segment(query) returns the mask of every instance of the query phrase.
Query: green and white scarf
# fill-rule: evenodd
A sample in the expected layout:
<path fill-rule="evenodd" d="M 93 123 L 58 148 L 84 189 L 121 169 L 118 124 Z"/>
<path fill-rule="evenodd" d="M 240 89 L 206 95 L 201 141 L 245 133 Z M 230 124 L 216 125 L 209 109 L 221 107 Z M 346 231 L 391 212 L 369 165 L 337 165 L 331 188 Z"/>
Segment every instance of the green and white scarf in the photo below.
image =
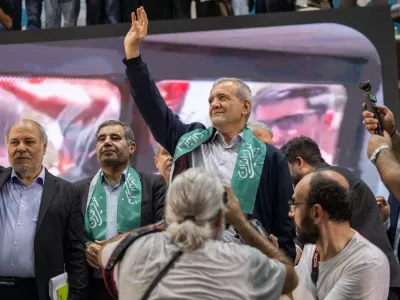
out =
<path fill-rule="evenodd" d="M 230 184 L 241 205 L 243 212 L 250 215 L 253 211 L 258 188 L 267 150 L 265 143 L 261 142 L 257 139 L 249 128 L 245 125 L 243 132 L 243 139 Z M 211 137 L 214 129 L 212 126 L 206 129 L 196 129 L 184 135 L 179 139 L 174 155 L 173 164 L 181 156 L 191 152 Z"/>
<path fill-rule="evenodd" d="M 124 233 L 136 228 L 140 228 L 141 218 L 142 187 L 139 176 L 137 172 L 130 166 L 128 168 L 126 177 L 118 198 L 117 209 L 117 229 L 118 233 Z M 107 195 L 101 181 L 101 175 L 102 173 L 101 168 L 94 177 L 90 184 L 85 219 L 85 229 L 88 239 L 92 241 L 107 239 Z"/>

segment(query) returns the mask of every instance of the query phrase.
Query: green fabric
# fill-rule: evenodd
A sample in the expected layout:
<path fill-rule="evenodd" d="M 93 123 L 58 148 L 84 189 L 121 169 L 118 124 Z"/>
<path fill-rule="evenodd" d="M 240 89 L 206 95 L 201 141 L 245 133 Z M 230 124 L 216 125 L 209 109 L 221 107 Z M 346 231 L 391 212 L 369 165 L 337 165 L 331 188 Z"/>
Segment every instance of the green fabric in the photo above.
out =
<path fill-rule="evenodd" d="M 233 175 L 230 184 L 234 192 L 240 203 L 242 209 L 244 213 L 251 214 L 253 211 L 259 184 L 267 150 L 265 144 L 257 139 L 249 128 L 246 126 L 243 131 L 243 139 L 236 163 Z M 174 155 L 173 163 L 175 164 L 176 160 L 183 155 L 191 152 L 211 137 L 214 129 L 212 126 L 206 129 L 197 129 L 185 134 L 179 140 Z"/>
<path fill-rule="evenodd" d="M 140 228 L 141 218 L 142 187 L 139 176 L 135 170 L 129 166 L 125 180 L 118 198 L 117 209 L 117 231 L 120 233 L 124 233 L 136 228 Z M 88 203 L 85 218 L 85 229 L 87 236 L 90 241 L 103 240 L 107 240 L 107 195 L 101 181 L 101 169 L 93 179 L 90 185 L 88 197 Z"/>

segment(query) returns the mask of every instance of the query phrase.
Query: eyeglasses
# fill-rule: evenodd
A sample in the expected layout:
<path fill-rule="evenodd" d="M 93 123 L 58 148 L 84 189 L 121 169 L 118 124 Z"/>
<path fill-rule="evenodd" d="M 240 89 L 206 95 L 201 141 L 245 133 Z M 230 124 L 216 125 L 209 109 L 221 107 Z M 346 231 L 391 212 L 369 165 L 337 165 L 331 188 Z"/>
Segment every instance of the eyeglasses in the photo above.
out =
<path fill-rule="evenodd" d="M 276 126 L 280 128 L 282 130 L 289 130 L 297 128 L 300 124 L 303 124 L 306 120 L 306 118 L 312 115 L 319 113 L 315 110 L 310 110 L 305 112 L 287 116 L 271 121 L 263 120 L 259 120 L 266 124 L 270 127 Z"/>
<path fill-rule="evenodd" d="M 296 203 L 292 200 L 289 200 L 288 205 L 289 205 L 289 209 L 290 213 L 295 213 L 296 211 L 297 204 L 298 205 L 306 204 L 305 202 L 301 203 Z"/>

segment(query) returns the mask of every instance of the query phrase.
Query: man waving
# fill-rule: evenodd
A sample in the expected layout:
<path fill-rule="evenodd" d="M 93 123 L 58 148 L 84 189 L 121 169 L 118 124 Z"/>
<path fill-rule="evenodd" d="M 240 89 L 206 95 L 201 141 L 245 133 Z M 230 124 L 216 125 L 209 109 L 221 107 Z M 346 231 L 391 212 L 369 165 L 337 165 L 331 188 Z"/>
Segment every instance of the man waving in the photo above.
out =
<path fill-rule="evenodd" d="M 259 220 L 268 233 L 275 235 L 278 239 L 279 245 L 288 255 L 294 259 L 295 251 L 293 240 L 295 233 L 294 226 L 288 215 L 288 200 L 292 197 L 293 190 L 289 171 L 286 160 L 277 148 L 260 142 L 246 126 L 252 107 L 252 98 L 250 89 L 242 80 L 234 78 L 222 78 L 215 82 L 209 96 L 209 115 L 213 126 L 207 128 L 201 123 L 184 124 L 179 119 L 167 106 L 140 55 L 139 48 L 141 42 L 147 33 L 148 22 L 145 10 L 141 7 L 137 11 L 136 15 L 132 12 L 132 25 L 124 41 L 126 56 L 124 62 L 127 68 L 126 72 L 131 86 L 132 96 L 140 112 L 150 129 L 154 137 L 173 157 L 173 166 L 171 170 L 171 181 L 178 174 L 191 167 L 201 167 L 210 172 L 216 173 L 223 183 L 230 185 L 238 198 L 244 212 L 254 218 Z"/>

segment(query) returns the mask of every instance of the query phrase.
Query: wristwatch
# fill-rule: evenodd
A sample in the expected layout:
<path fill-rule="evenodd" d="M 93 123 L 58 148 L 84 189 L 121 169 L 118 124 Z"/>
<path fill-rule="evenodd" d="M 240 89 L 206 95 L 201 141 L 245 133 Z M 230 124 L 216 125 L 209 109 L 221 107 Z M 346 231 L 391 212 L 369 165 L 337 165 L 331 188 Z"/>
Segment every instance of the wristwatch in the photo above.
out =
<path fill-rule="evenodd" d="M 373 164 L 375 164 L 377 157 L 381 150 L 386 149 L 392 150 L 391 149 L 388 145 L 383 145 L 378 147 L 373 151 L 373 152 L 370 158 L 369 158 Z"/>

